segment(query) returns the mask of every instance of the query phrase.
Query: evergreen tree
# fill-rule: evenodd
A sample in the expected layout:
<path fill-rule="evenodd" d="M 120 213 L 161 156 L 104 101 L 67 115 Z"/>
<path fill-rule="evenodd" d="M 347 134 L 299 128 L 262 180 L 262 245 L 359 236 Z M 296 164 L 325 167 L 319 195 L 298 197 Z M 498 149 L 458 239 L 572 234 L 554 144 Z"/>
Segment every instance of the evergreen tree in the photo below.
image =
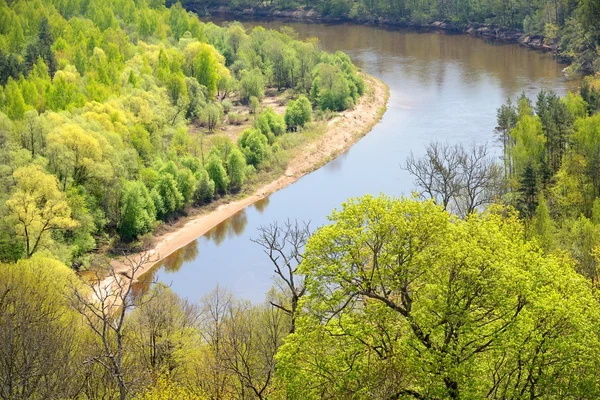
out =
<path fill-rule="evenodd" d="M 518 197 L 517 202 L 517 208 L 521 213 L 524 218 L 528 218 L 532 216 L 536 209 L 537 205 L 538 181 L 538 175 L 532 163 L 528 163 L 525 167 L 519 181 Z"/>

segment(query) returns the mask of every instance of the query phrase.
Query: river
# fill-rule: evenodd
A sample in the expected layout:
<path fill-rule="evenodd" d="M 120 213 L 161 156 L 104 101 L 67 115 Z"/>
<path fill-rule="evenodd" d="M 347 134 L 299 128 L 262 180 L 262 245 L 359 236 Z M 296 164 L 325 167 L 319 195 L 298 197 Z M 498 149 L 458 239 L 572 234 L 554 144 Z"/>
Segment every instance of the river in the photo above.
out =
<path fill-rule="evenodd" d="M 541 88 L 552 89 L 562 96 L 577 83 L 567 81 L 561 71 L 564 67 L 553 60 L 551 55 L 529 50 L 514 44 L 489 43 L 477 37 L 430 32 L 415 32 L 345 24 L 311 24 L 307 23 L 251 20 L 244 23 L 248 28 L 257 25 L 277 29 L 284 25 L 291 26 L 301 38 L 317 36 L 324 50 L 346 52 L 357 66 L 387 83 L 390 89 L 389 107 L 381 122 L 364 138 L 335 160 L 291 185 L 239 213 L 169 257 L 146 280 L 153 278 L 171 285 L 172 290 L 191 301 L 198 300 L 218 285 L 230 291 L 238 298 L 261 302 L 272 285 L 273 269 L 262 249 L 251 241 L 260 226 L 289 218 L 310 221 L 313 229 L 327 222 L 326 216 L 348 198 L 369 194 L 408 195 L 414 188 L 412 178 L 401 168 L 411 151 L 416 155 L 424 154 L 425 145 L 432 141 L 488 143 L 498 155 L 500 149 L 494 138 L 497 108 L 510 97 L 514 99 L 523 91 L 532 98 Z M 223 20 L 212 20 L 219 25 Z"/>

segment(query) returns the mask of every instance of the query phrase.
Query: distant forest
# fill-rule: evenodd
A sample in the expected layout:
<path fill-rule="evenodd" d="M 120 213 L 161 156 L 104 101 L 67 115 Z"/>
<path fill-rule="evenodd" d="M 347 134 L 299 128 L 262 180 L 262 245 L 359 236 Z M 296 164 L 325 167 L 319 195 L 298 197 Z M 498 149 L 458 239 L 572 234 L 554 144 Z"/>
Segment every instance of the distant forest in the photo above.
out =
<path fill-rule="evenodd" d="M 271 8 L 280 10 L 313 9 L 323 16 L 328 17 L 345 18 L 359 22 L 371 21 L 423 25 L 436 21 L 443 21 L 454 24 L 457 28 L 471 24 L 490 24 L 505 28 L 518 29 L 529 35 L 543 36 L 545 43 L 557 46 L 558 55 L 572 63 L 572 71 L 587 73 L 600 71 L 600 58 L 598 48 L 600 44 L 600 1 L 594 0 L 299 0 L 206 0 L 184 0 L 183 5 L 201 10 L 207 7 L 225 6 L 234 9 L 259 8 Z"/>

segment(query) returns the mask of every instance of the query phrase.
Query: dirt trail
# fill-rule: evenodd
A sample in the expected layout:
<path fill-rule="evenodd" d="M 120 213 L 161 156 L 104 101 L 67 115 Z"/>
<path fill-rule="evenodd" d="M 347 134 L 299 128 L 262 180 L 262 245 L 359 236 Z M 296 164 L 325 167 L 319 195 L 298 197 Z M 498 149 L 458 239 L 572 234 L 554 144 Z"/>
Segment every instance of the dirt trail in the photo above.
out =
<path fill-rule="evenodd" d="M 285 173 L 277 179 L 261 187 L 248 197 L 222 205 L 204 214 L 193 216 L 181 226 L 156 238 L 154 248 L 146 253 L 152 261 L 141 267 L 135 275 L 138 279 L 151 269 L 153 265 L 207 232 L 221 222 L 248 206 L 289 185 L 308 173 L 314 171 L 350 148 L 353 144 L 370 131 L 375 124 L 379 122 L 387 106 L 389 95 L 389 89 L 382 81 L 364 74 L 365 86 L 369 92 L 362 96 L 354 109 L 343 112 L 329 122 L 326 132 L 317 139 L 306 144 L 289 163 Z M 114 265 L 117 273 L 124 274 L 131 271 L 131 267 L 115 260 Z M 113 286 L 112 278 L 108 277 L 101 282 L 102 287 Z"/>

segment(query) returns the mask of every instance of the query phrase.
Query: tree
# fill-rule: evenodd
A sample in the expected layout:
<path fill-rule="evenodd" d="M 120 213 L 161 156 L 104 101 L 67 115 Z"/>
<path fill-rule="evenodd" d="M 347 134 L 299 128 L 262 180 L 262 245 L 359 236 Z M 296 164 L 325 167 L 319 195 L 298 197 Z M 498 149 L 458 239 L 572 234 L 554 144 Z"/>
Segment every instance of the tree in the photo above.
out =
<path fill-rule="evenodd" d="M 228 75 L 229 71 L 223 66 L 224 58 L 213 46 L 205 43 L 191 42 L 184 50 L 186 61 L 186 67 L 190 75 L 196 78 L 199 83 L 207 88 L 207 93 L 208 97 L 213 98 L 217 92 L 217 88 L 220 76 Z"/>
<path fill-rule="evenodd" d="M 249 71 L 243 71 L 240 81 L 240 96 L 242 101 L 247 104 L 253 96 L 260 100 L 264 97 L 264 91 L 265 85 L 263 75 L 260 69 L 256 68 Z"/>
<path fill-rule="evenodd" d="M 434 199 L 446 209 L 450 205 L 450 201 L 459 194 L 458 180 L 459 170 L 459 164 L 460 164 L 458 147 L 452 148 L 447 144 L 431 143 L 426 149 L 426 155 L 422 158 L 418 159 L 411 153 L 406 162 L 406 170 L 415 177 L 415 185 L 421 189 L 421 196 L 425 195 L 429 198 Z"/>
<path fill-rule="evenodd" d="M 21 133 L 21 144 L 31 152 L 32 159 L 39 155 L 45 146 L 46 138 L 46 129 L 37 111 L 33 110 L 30 110 L 24 113 L 24 120 L 25 124 Z"/>
<path fill-rule="evenodd" d="M 260 227 L 258 237 L 251 240 L 261 247 L 275 268 L 274 272 L 280 281 L 280 285 L 283 292 L 283 302 L 276 298 L 270 301 L 270 304 L 286 313 L 290 318 L 290 333 L 294 333 L 296 326 L 296 318 L 300 299 L 306 294 L 306 288 L 304 282 L 304 276 L 298 273 L 298 268 L 302 262 L 306 244 L 311 234 L 309 223 L 287 220 L 285 223 L 273 223 L 269 225 Z"/>
<path fill-rule="evenodd" d="M 309 239 L 299 272 L 306 275 L 307 294 L 302 298 L 296 332 L 288 337 L 277 355 L 278 370 L 283 392 L 289 398 L 495 398 L 550 397 L 598 390 L 597 384 L 587 385 L 593 373 L 596 356 L 578 342 L 595 329 L 581 314 L 596 315 L 599 310 L 585 311 L 592 294 L 585 281 L 564 264 L 568 260 L 546 257 L 526 241 L 521 224 L 514 215 L 503 217 L 504 212 L 470 216 L 465 220 L 454 218 L 432 201 L 366 196 L 346 203 L 330 217 L 330 224 L 321 228 Z M 573 313 L 572 295 L 585 303 Z"/>
<path fill-rule="evenodd" d="M 504 172 L 506 176 L 512 174 L 510 162 L 508 156 L 513 145 L 514 144 L 512 138 L 509 133 L 511 129 L 513 129 L 518 120 L 517 111 L 510 99 L 508 99 L 507 103 L 502 105 L 497 111 L 497 126 L 495 129 L 500 136 L 500 140 L 502 141 L 503 149 L 505 171 Z"/>
<path fill-rule="evenodd" d="M 49 234 L 53 231 L 63 229 L 73 229 L 77 224 L 71 217 L 71 211 L 64 193 L 59 190 L 56 177 L 46 174 L 40 167 L 31 165 L 17 169 L 13 174 L 16 184 L 14 191 L 6 203 L 10 213 L 6 218 L 10 223 L 14 224 L 16 232 L 25 241 L 25 257 L 29 258 L 39 250 L 40 246 L 47 246 L 53 241 Z"/>
<path fill-rule="evenodd" d="M 245 158 L 242 152 L 236 147 L 234 147 L 227 157 L 227 170 L 230 181 L 231 190 L 237 191 L 241 189 L 245 181 L 246 177 L 246 167 L 247 167 Z"/>
<path fill-rule="evenodd" d="M 210 178 L 214 182 L 215 188 L 215 192 L 220 194 L 224 194 L 228 191 L 230 182 L 227 172 L 224 166 L 221 158 L 217 155 L 213 153 L 209 157 L 206 167 L 206 170 Z"/>
<path fill-rule="evenodd" d="M 249 164 L 257 167 L 266 160 L 269 154 L 269 146 L 267 137 L 262 134 L 259 130 L 253 129 L 247 129 L 239 136 L 238 143 L 248 163 Z"/>
<path fill-rule="evenodd" d="M 5 95 L 7 100 L 5 107 L 6 113 L 9 118 L 14 120 L 18 120 L 23 119 L 26 110 L 26 106 L 23 97 L 22 93 L 17 83 L 13 79 L 9 77 L 8 82 L 5 89 Z"/>
<path fill-rule="evenodd" d="M 247 302 L 237 301 L 228 293 L 218 287 L 202 300 L 200 329 L 206 349 L 198 363 L 194 380 L 196 384 L 201 386 L 203 393 L 209 398 L 248 398 L 267 399 L 272 393 L 271 383 L 275 373 L 275 355 L 286 333 L 287 323 L 286 315 L 279 310 L 265 305 L 252 305 Z"/>
<path fill-rule="evenodd" d="M 160 284 L 152 287 L 144 295 L 144 299 L 141 305 L 135 308 L 125 320 L 126 327 L 131 334 L 127 337 L 127 342 L 131 347 L 131 354 L 135 364 L 154 378 L 163 375 L 168 376 L 176 373 L 183 369 L 184 357 L 180 354 L 189 347 L 189 343 L 199 340 L 197 329 L 198 310 L 195 306 L 180 298 L 168 288 Z"/>
<path fill-rule="evenodd" d="M 130 181 L 125 184 L 123 191 L 121 202 L 121 216 L 119 224 L 119 233 L 122 239 L 126 241 L 130 241 L 145 233 L 151 232 L 156 215 L 156 211 L 155 206 L 146 187 L 142 182 L 136 181 Z"/>
<path fill-rule="evenodd" d="M 57 70 L 58 64 L 52 50 L 52 46 L 54 41 L 47 18 L 42 18 L 39 29 L 37 41 L 29 44 L 26 50 L 25 60 L 24 62 L 28 71 L 30 71 L 38 60 L 41 57 L 47 66 L 50 76 L 52 78 Z"/>
<path fill-rule="evenodd" d="M 273 135 L 278 136 L 285 132 L 286 128 L 286 124 L 283 116 L 276 113 L 272 108 L 268 107 L 260 114 L 256 120 L 255 125 L 261 132 L 265 136 Z"/>
<path fill-rule="evenodd" d="M 55 171 L 60 171 L 64 169 L 69 169 L 69 175 L 64 177 L 65 182 L 68 177 L 72 177 L 75 184 L 80 185 L 85 183 L 94 176 L 97 171 L 99 177 L 104 169 L 102 163 L 103 153 L 100 141 L 96 136 L 90 132 L 85 130 L 79 125 L 72 123 L 51 131 L 48 135 L 49 148 L 51 146 L 51 165 L 55 166 Z"/>
<path fill-rule="evenodd" d="M 155 205 L 157 212 L 157 216 L 160 218 L 164 218 L 170 214 L 180 209 L 184 203 L 184 199 L 178 188 L 175 178 L 170 174 L 163 174 L 154 189 L 161 200 L 158 206 L 155 201 Z"/>
<path fill-rule="evenodd" d="M 117 385 L 120 400 L 125 400 L 129 393 L 132 380 L 128 375 L 124 360 L 127 353 L 125 345 L 125 338 L 129 330 L 125 320 L 126 315 L 136 306 L 142 306 L 146 303 L 152 301 L 153 297 L 147 297 L 142 301 L 135 302 L 135 298 L 132 296 L 134 285 L 144 266 L 154 262 L 146 253 L 136 258 L 125 258 L 122 273 L 111 263 L 94 272 L 96 279 L 84 282 L 83 287 L 71 286 L 73 307 L 82 315 L 87 326 L 100 342 L 101 352 L 90 360 L 104 368 Z"/>
<path fill-rule="evenodd" d="M 203 110 L 200 115 L 201 122 L 207 127 L 209 133 L 213 133 L 220 124 L 223 117 L 223 110 L 221 106 L 217 104 L 213 103 L 209 103 Z"/>
<path fill-rule="evenodd" d="M 351 107 L 354 103 L 351 94 L 350 88 L 344 74 L 337 65 L 332 65 L 321 63 L 316 68 L 316 74 L 311 91 L 311 96 L 317 103 L 322 110 L 341 111 Z"/>
<path fill-rule="evenodd" d="M 195 201 L 199 204 L 204 204 L 209 202 L 213 199 L 215 191 L 215 183 L 210 177 L 208 173 L 204 168 L 200 168 L 195 174 L 197 182 L 196 189 L 194 193 L 194 197 Z"/>
<path fill-rule="evenodd" d="M 554 232 L 554 228 L 545 197 L 541 195 L 538 202 L 533 222 L 535 236 L 538 240 L 542 249 L 547 252 L 552 250 L 554 242 L 553 238 Z"/>
<path fill-rule="evenodd" d="M 75 279 L 73 272 L 64 265 L 53 259 L 35 256 L 27 260 L 21 260 L 15 264 L 0 264 L 0 339 L 2 343 L 0 347 L 0 400 L 42 398 L 53 399 L 78 397 L 84 377 L 83 368 L 86 339 L 76 314 L 69 306 L 65 291 L 65 283 Z"/>

